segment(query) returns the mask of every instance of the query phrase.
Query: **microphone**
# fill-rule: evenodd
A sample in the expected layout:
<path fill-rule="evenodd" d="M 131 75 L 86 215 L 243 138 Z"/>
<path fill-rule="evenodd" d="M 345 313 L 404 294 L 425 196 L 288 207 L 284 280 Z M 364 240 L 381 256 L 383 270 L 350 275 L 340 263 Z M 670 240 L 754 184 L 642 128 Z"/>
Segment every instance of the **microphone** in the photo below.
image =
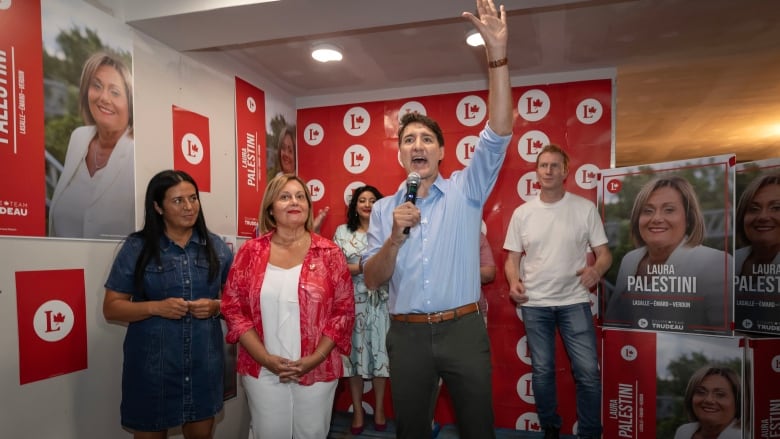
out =
<path fill-rule="evenodd" d="M 406 182 L 407 188 L 407 192 L 404 198 L 404 201 L 409 201 L 413 204 L 417 203 L 416 202 L 417 196 L 417 192 L 421 179 L 420 175 L 416 172 L 412 172 L 408 174 Z M 410 227 L 405 227 L 402 233 L 408 235 L 410 231 Z"/>

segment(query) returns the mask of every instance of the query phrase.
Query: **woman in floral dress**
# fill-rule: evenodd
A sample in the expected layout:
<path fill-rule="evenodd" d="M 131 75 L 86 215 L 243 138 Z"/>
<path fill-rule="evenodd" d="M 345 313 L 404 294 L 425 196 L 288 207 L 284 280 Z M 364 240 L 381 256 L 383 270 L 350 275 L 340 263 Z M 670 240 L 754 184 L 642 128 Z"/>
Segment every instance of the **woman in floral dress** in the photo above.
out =
<path fill-rule="evenodd" d="M 364 428 L 364 412 L 362 403 L 363 385 L 364 378 L 372 380 L 375 398 L 374 419 L 374 430 L 383 431 L 387 427 L 384 409 L 384 395 L 389 372 L 389 363 L 384 339 L 389 326 L 389 318 L 387 306 L 388 291 L 386 285 L 377 290 L 368 290 L 364 282 L 360 258 L 367 246 L 367 233 L 371 211 L 375 201 L 382 198 L 382 194 L 373 186 L 363 186 L 356 189 L 350 202 L 347 214 L 347 223 L 339 226 L 335 233 L 334 241 L 342 250 L 347 260 L 354 286 L 356 319 L 352 337 L 352 351 L 348 361 L 344 362 L 344 376 L 348 377 L 353 406 L 353 416 L 351 430 L 353 435 L 360 434 Z"/>

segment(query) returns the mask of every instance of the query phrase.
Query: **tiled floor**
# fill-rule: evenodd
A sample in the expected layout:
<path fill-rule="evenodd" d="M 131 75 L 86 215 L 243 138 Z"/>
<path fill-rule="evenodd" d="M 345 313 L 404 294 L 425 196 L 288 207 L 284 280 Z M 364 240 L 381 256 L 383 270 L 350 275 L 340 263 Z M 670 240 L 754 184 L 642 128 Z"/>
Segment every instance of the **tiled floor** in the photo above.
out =
<path fill-rule="evenodd" d="M 350 435 L 351 413 L 344 413 L 338 412 L 333 415 L 330 434 L 327 439 L 360 439 L 377 438 L 390 439 L 395 438 L 395 425 L 392 420 L 388 420 L 387 429 L 383 432 L 374 431 L 372 423 L 367 425 L 362 434 L 356 436 Z M 497 439 L 543 439 L 543 433 L 521 431 L 501 428 L 496 430 L 496 435 Z M 453 425 L 445 425 L 436 439 L 458 439 L 457 428 Z M 566 436 L 562 435 L 561 439 L 574 438 L 574 436 Z"/>

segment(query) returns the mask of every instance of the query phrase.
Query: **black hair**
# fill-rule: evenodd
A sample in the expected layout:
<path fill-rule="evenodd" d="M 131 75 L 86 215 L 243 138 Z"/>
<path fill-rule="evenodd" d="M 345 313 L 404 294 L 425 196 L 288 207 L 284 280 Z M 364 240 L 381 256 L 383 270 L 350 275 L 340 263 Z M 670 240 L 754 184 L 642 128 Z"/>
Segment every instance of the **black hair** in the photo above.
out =
<path fill-rule="evenodd" d="M 416 112 L 412 112 L 405 114 L 401 117 L 400 124 L 398 131 L 398 142 L 400 147 L 403 137 L 403 132 L 408 125 L 414 123 L 419 123 L 430 129 L 435 135 L 440 147 L 445 146 L 443 133 L 438 123 L 433 119 L 423 114 Z"/>
<path fill-rule="evenodd" d="M 143 241 L 143 247 L 136 261 L 134 273 L 134 286 L 136 290 L 142 297 L 147 298 L 143 286 L 144 272 L 149 262 L 153 260 L 160 264 L 160 239 L 164 235 L 165 225 L 162 215 L 157 212 L 155 205 L 162 207 L 166 193 L 170 188 L 183 182 L 187 182 L 193 185 L 199 200 L 199 192 L 197 184 L 193 178 L 184 171 L 174 170 L 164 170 L 153 176 L 147 187 L 144 205 L 145 210 L 144 225 L 142 229 L 131 234 L 130 237 L 140 237 Z M 219 272 L 220 264 L 215 248 L 210 238 L 201 205 L 194 228 L 205 242 L 205 249 L 209 268 L 208 281 L 213 281 Z"/>
<path fill-rule="evenodd" d="M 381 199 L 383 196 L 376 187 L 365 185 L 355 189 L 347 209 L 347 228 L 353 232 L 359 228 L 360 224 L 360 220 L 357 211 L 357 204 L 359 196 L 364 192 L 369 191 L 375 196 L 377 200 Z"/>

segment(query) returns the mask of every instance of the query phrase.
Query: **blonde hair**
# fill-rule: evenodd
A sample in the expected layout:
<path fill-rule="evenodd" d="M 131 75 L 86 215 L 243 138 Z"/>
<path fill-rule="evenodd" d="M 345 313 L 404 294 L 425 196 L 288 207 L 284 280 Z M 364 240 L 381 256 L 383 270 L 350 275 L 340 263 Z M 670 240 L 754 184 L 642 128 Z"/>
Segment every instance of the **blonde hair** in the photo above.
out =
<path fill-rule="evenodd" d="M 748 244 L 752 244 L 745 233 L 744 226 L 744 217 L 751 202 L 758 190 L 769 185 L 780 185 L 780 172 L 773 172 L 775 173 L 766 174 L 752 180 L 741 195 L 737 205 L 736 218 L 736 233 L 738 238 L 743 242 Z"/>
<path fill-rule="evenodd" d="M 289 136 L 291 138 L 293 145 L 292 149 L 294 158 L 293 169 L 293 173 L 297 173 L 297 149 L 296 134 L 294 128 L 288 125 L 285 125 L 280 132 L 277 141 L 277 148 L 276 155 L 277 165 L 280 172 L 285 172 L 282 168 L 282 152 L 284 145 L 284 139 Z"/>
<path fill-rule="evenodd" d="M 690 421 L 699 422 L 693 409 L 693 397 L 698 387 L 706 377 L 713 375 L 721 376 L 726 379 L 730 386 L 734 397 L 735 415 L 735 419 L 741 420 L 741 379 L 737 373 L 730 368 L 713 365 L 707 365 L 695 371 L 689 380 L 685 393 L 684 400 L 684 407 Z"/>
<path fill-rule="evenodd" d="M 83 67 L 80 81 L 79 98 L 80 114 L 86 125 L 95 125 L 96 121 L 90 111 L 89 106 L 89 91 L 90 85 L 99 67 L 104 66 L 112 67 L 118 72 L 124 83 L 126 97 L 128 102 L 128 125 L 132 134 L 133 120 L 133 80 L 131 71 L 119 58 L 104 52 L 97 52 L 88 58 Z"/>
<path fill-rule="evenodd" d="M 305 230 L 310 232 L 313 228 L 312 201 L 305 181 L 293 174 L 280 174 L 273 178 L 267 185 L 261 204 L 258 220 L 259 236 L 277 228 L 277 224 L 276 219 L 272 216 L 271 211 L 273 204 L 278 198 L 284 187 L 289 181 L 296 181 L 303 187 L 308 207 L 307 219 L 305 225 Z"/>
<path fill-rule="evenodd" d="M 688 240 L 685 245 L 688 247 L 693 247 L 701 244 L 704 239 L 704 217 L 695 192 L 690 182 L 679 176 L 658 177 L 645 184 L 635 198 L 631 214 L 631 239 L 636 247 L 640 247 L 646 244 L 642 238 L 639 231 L 639 218 L 644 207 L 653 192 L 658 189 L 665 187 L 669 187 L 675 189 L 681 196 L 685 210 L 686 224 L 686 235 L 688 235 Z"/>

